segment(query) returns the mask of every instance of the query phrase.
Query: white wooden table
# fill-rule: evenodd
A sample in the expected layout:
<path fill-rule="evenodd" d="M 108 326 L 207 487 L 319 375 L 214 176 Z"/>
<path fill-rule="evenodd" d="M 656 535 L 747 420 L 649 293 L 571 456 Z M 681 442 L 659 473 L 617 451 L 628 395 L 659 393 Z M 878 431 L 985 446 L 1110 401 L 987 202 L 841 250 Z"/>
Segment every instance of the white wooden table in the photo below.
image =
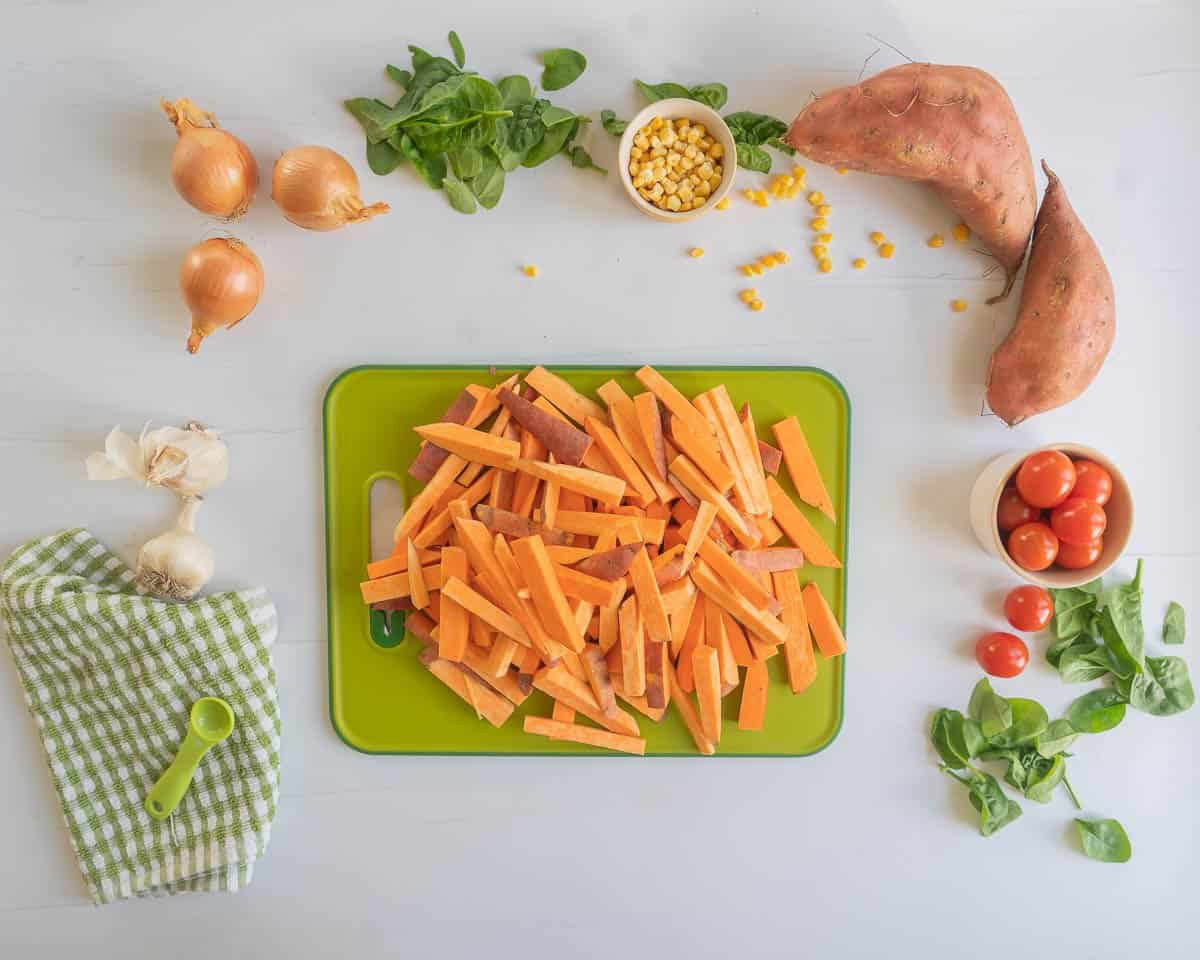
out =
<path fill-rule="evenodd" d="M 936 768 L 923 731 L 933 706 L 963 705 L 976 676 L 973 637 L 1001 625 L 999 597 L 1014 581 L 971 542 L 964 505 L 973 474 L 998 451 L 1068 438 L 1101 447 L 1127 470 L 1139 508 L 1130 557 L 1146 556 L 1150 630 L 1171 598 L 1200 613 L 1195 292 L 1200 23 L 1192 3 L 1070 2 L 1005 6 L 941 2 L 761 3 L 750 9 L 534 2 L 421 6 L 389 3 L 74 4 L 33 0 L 0 11 L 0 90 L 6 150 L 0 151 L 0 547 L 80 523 L 127 556 L 171 519 L 170 497 L 124 485 L 88 485 L 81 462 L 112 425 L 201 418 L 224 430 L 233 450 L 233 475 L 201 516 L 220 563 L 218 586 L 267 584 L 282 614 L 277 660 L 284 716 L 283 793 L 271 847 L 247 892 L 92 908 L 87 902 L 13 669 L 0 670 L 0 956 L 181 956 L 944 956 L 967 948 L 973 957 L 1196 957 L 1200 948 L 1195 912 L 1198 711 L 1168 720 L 1132 714 L 1119 729 L 1080 745 L 1072 778 L 1090 813 L 1121 818 L 1136 850 L 1125 867 L 1091 863 L 1072 846 L 1069 805 L 1061 797 L 989 841 L 976 835 L 964 796 Z M 848 696 L 844 729 L 832 748 L 808 760 L 601 762 L 583 760 L 370 758 L 350 752 L 331 731 L 326 710 L 320 403 L 327 382 L 356 362 L 648 362 L 809 363 L 838 374 L 853 399 Z M 365 171 L 359 130 L 339 105 L 344 96 L 389 94 L 382 68 L 413 42 L 441 50 L 450 26 L 461 32 L 471 65 L 489 74 L 538 73 L 537 51 L 564 44 L 587 52 L 590 69 L 560 100 L 585 112 L 634 110 L 633 78 L 728 82 L 732 109 L 754 108 L 790 118 L 814 90 L 853 79 L 880 36 L 914 58 L 983 65 L 1007 84 L 1036 154 L 1051 161 L 1105 252 L 1119 293 L 1119 339 L 1097 383 L 1080 401 L 1013 431 L 979 413 L 987 354 L 1015 313 L 1015 303 L 988 310 L 984 259 L 962 248 L 926 249 L 923 238 L 954 220 L 919 188 L 814 169 L 809 180 L 832 201 L 836 272 L 822 277 L 810 267 L 801 203 L 758 210 L 741 201 L 684 229 L 660 227 L 634 213 L 615 181 L 559 163 L 514 177 L 498 210 L 464 219 L 403 172 L 381 180 Z M 364 196 L 394 205 L 388 218 L 328 236 L 298 231 L 278 217 L 264 190 L 237 232 L 263 257 L 267 295 L 250 320 L 188 357 L 176 269 L 186 247 L 221 230 L 177 199 L 166 175 L 174 134 L 157 109 L 159 96 L 192 96 L 250 144 L 268 176 L 272 157 L 292 144 L 326 143 L 363 169 Z M 768 309 L 751 315 L 735 300 L 735 264 L 776 247 L 792 250 L 793 264 L 758 281 Z M 1042 662 L 1040 642 L 1025 678 L 1005 685 L 1061 709 L 1074 695 Z M 849 270 L 874 228 L 896 240 L 896 259 Z M 589 137 L 598 162 L 613 161 L 616 143 L 597 129 Z M 528 261 L 542 268 L 535 282 L 517 272 Z M 885 47 L 869 69 L 898 62 Z M 1199 670 L 1194 639 L 1181 652 Z"/>

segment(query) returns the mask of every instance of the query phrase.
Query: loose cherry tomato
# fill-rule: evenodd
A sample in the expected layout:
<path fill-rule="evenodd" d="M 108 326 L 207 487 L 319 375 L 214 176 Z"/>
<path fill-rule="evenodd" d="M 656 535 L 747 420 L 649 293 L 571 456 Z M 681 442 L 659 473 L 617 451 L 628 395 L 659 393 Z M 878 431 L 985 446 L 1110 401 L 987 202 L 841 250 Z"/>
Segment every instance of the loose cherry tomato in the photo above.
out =
<path fill-rule="evenodd" d="M 1092 543 L 1104 534 L 1107 523 L 1107 517 L 1103 507 L 1091 500 L 1073 496 L 1051 512 L 1050 527 L 1061 542 L 1076 545 Z"/>
<path fill-rule="evenodd" d="M 1005 678 L 1015 677 L 1021 673 L 1028 663 L 1029 655 L 1027 646 L 1021 639 L 1010 633 L 997 632 L 984 635 L 976 642 L 975 653 L 977 661 L 984 671 L 990 675 Z"/>
<path fill-rule="evenodd" d="M 1025 632 L 1034 632 L 1042 630 L 1049 622 L 1053 614 L 1054 607 L 1052 598 L 1048 591 L 1041 587 L 1032 585 L 1026 585 L 1014 589 L 1007 594 L 1004 601 L 1004 612 L 1007 620 L 1013 628 Z"/>
<path fill-rule="evenodd" d="M 1041 519 L 1040 511 L 1025 502 L 1015 487 L 1008 487 L 1002 493 L 999 500 L 997 511 L 997 526 L 1001 533 L 1009 533 L 1018 526 Z"/>
<path fill-rule="evenodd" d="M 1106 504 L 1111 497 L 1112 489 L 1112 478 L 1108 471 L 1094 461 L 1080 460 L 1074 463 L 1076 474 L 1076 484 L 1070 496 L 1086 499 L 1102 506 Z"/>
<path fill-rule="evenodd" d="M 1064 454 L 1053 450 L 1044 450 L 1035 453 L 1026 458 L 1016 474 L 1016 486 L 1022 497 L 1028 504 L 1040 508 L 1054 508 L 1068 498 L 1076 482 L 1075 464 Z"/>
<path fill-rule="evenodd" d="M 1060 546 L 1058 538 L 1050 527 L 1040 521 L 1020 525 L 1010 534 L 1008 542 L 1008 551 L 1013 560 L 1022 568 L 1032 571 L 1040 571 L 1046 569 L 1055 562 Z"/>
<path fill-rule="evenodd" d="M 1092 542 L 1078 545 L 1061 542 L 1056 561 L 1057 565 L 1065 569 L 1084 569 L 1093 565 L 1099 558 L 1103 550 L 1104 544 L 1103 536 Z"/>

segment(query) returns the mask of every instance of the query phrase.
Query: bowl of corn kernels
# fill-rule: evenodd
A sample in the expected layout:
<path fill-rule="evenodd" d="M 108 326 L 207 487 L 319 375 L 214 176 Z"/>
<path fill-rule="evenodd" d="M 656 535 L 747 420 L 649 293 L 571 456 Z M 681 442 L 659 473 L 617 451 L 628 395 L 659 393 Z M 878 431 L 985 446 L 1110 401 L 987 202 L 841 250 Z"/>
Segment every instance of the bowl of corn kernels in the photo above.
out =
<path fill-rule="evenodd" d="M 620 141 L 618 163 L 626 192 L 637 207 L 648 216 L 667 221 L 686 221 L 705 213 L 722 201 L 732 186 L 736 160 L 736 145 L 727 126 L 718 113 L 704 104 L 684 98 L 669 98 L 652 103 L 630 121 Z"/>

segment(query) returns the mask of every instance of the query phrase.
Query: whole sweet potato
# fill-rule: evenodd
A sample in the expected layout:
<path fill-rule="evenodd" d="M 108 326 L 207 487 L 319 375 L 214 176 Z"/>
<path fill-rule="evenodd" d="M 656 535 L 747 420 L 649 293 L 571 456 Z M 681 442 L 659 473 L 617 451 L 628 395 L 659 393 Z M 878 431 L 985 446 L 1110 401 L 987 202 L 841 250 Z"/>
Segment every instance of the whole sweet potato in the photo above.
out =
<path fill-rule="evenodd" d="M 785 139 L 800 153 L 820 163 L 928 183 L 979 238 L 1006 271 L 1005 287 L 992 303 L 1008 295 L 1024 257 L 1036 214 L 1036 183 L 1028 144 L 1012 103 L 1003 87 L 986 72 L 970 67 L 914 63 L 891 68 L 857 84 L 829 91 L 808 105 L 793 122 Z"/>
<path fill-rule="evenodd" d="M 1012 427 L 1031 416 L 1064 405 L 1080 395 L 1093 382 L 1109 351 L 1115 335 L 1115 300 L 1111 277 L 1096 245 L 1071 206 L 1060 181 L 1043 160 L 1042 166 L 1049 180 L 1038 215 L 1015 328 L 992 355 L 988 377 L 987 400 L 991 409 Z"/>

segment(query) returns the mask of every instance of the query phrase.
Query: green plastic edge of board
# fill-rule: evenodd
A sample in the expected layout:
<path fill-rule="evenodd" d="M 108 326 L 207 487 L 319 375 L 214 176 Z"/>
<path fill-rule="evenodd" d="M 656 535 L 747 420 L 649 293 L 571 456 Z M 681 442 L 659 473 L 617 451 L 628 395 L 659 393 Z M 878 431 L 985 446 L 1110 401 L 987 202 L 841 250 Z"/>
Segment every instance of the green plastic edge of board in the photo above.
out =
<path fill-rule="evenodd" d="M 371 756 L 473 757 L 536 757 L 550 760 L 605 758 L 632 760 L 648 759 L 610 751 L 557 755 L 538 752 L 498 751 L 387 751 L 366 749 L 348 739 L 339 726 L 333 710 L 332 588 L 331 523 L 330 503 L 329 406 L 333 392 L 343 379 L 363 371 L 430 371 L 464 369 L 489 371 L 493 364 L 361 364 L 345 369 L 330 382 L 322 402 L 322 445 L 326 548 L 327 696 L 330 724 L 339 739 L 356 752 Z M 718 365 L 707 369 L 725 369 L 738 372 L 777 371 L 813 373 L 823 377 L 836 387 L 846 403 L 846 461 L 843 494 L 847 515 L 849 510 L 853 410 L 849 395 L 839 378 L 823 368 L 806 365 L 748 365 Z M 828 739 L 814 750 L 798 754 L 717 753 L 712 756 L 729 760 L 746 759 L 800 759 L 821 753 L 836 741 L 844 725 L 845 705 L 845 657 L 843 653 L 843 669 L 839 677 L 839 697 L 837 722 Z M 849 570 L 848 523 L 839 525 L 843 568 Z M 848 632 L 846 611 L 850 584 L 846 574 L 839 612 L 843 631 Z M 698 754 L 698 753 L 655 753 L 649 759 L 712 759 Z M 569 363 L 562 366 L 577 369 L 603 369 L 622 365 L 617 362 L 591 364 Z M 697 366 L 654 364 L 657 370 L 695 370 Z M 538 365 L 506 362 L 503 367 L 532 367 Z"/>

